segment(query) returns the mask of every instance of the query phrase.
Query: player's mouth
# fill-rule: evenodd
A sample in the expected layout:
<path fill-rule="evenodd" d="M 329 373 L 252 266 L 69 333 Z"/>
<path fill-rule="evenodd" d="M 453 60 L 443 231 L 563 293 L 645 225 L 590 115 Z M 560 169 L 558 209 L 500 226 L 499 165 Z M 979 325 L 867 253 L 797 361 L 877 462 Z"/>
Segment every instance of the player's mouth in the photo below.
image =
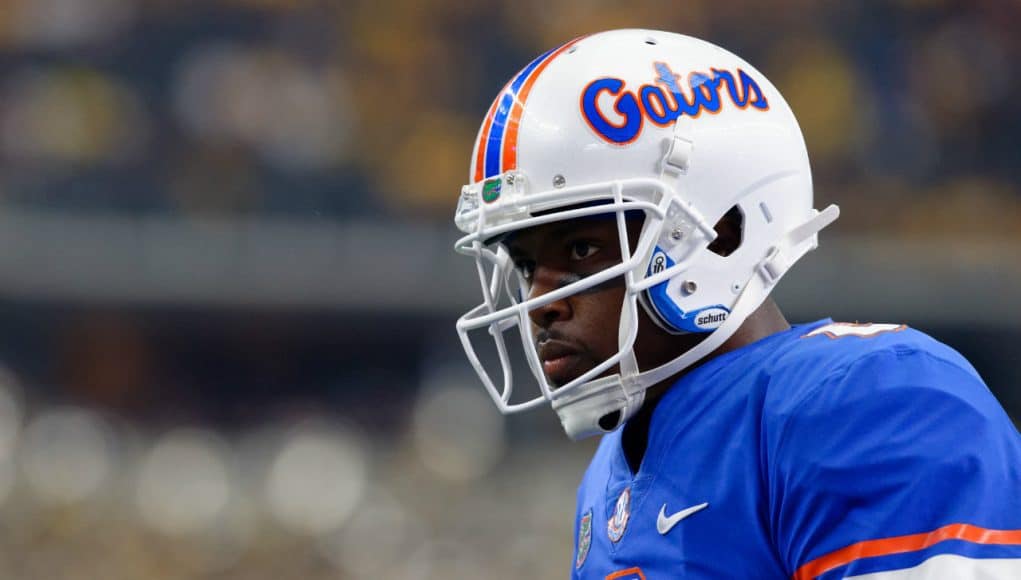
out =
<path fill-rule="evenodd" d="M 582 374 L 587 369 L 583 367 L 584 358 L 579 350 L 571 344 L 560 340 L 548 339 L 537 341 L 537 348 L 544 374 L 553 386 L 562 386 Z"/>

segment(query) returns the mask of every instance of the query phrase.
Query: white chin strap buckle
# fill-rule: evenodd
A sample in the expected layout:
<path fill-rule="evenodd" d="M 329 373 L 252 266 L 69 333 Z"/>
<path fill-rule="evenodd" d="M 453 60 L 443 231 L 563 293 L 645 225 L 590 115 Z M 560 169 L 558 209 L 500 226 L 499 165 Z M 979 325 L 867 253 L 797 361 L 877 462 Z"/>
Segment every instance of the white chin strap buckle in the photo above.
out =
<path fill-rule="evenodd" d="M 566 433 L 573 440 L 578 440 L 595 435 L 600 435 L 615 430 L 638 411 L 644 401 L 645 391 L 636 385 L 629 390 L 625 387 L 618 375 L 600 379 L 580 387 L 578 392 L 574 393 L 560 401 L 554 400 L 553 406 L 559 417 Z"/>

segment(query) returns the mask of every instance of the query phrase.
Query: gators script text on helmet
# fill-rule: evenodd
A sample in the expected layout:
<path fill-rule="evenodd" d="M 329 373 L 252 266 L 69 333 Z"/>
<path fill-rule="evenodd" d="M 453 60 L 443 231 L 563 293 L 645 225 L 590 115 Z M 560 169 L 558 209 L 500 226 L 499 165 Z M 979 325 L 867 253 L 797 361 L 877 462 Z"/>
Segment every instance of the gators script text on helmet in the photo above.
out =
<path fill-rule="evenodd" d="M 484 301 L 457 320 L 457 329 L 469 359 L 502 413 L 512 413 L 550 402 L 570 437 L 578 438 L 614 429 L 635 413 L 643 401 L 645 389 L 694 364 L 722 344 L 761 303 L 790 266 L 817 245 L 817 232 L 838 217 L 836 205 L 819 212 L 813 209 L 811 175 L 803 137 L 792 111 L 774 86 L 746 61 L 717 46 L 688 36 L 650 30 L 617 30 L 580 37 L 540 56 L 518 73 L 498 95 L 484 120 L 473 151 L 469 185 L 463 186 L 454 221 L 466 235 L 457 242 L 456 250 L 475 258 Z M 536 349 L 528 312 L 615 278 L 623 278 L 627 288 L 619 322 L 618 353 L 557 389 L 545 379 Z M 509 232 L 555 221 L 615 212 L 623 259 L 617 265 L 553 291 L 521 301 L 528 294 L 503 246 L 493 242 Z M 633 350 L 637 335 L 639 303 L 659 326 L 673 333 L 710 333 L 698 346 L 656 369 L 638 369 Z M 707 249 L 716 236 L 714 225 L 734 206 L 742 213 L 743 237 L 738 249 L 724 257 Z M 507 340 L 520 340 L 538 392 L 532 397 L 517 398 Z M 488 373 L 473 342 L 493 339 L 501 372 Z M 634 248 L 626 236 L 625 211 L 646 215 Z"/>

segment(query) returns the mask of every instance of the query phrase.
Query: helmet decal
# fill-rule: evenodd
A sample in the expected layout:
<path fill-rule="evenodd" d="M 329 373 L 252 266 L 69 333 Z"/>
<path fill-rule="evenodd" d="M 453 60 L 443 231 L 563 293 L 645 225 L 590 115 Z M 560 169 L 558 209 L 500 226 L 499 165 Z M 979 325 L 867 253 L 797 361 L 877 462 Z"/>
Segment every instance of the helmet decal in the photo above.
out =
<path fill-rule="evenodd" d="M 593 130 L 605 140 L 613 144 L 624 145 L 632 142 L 641 134 L 643 115 L 634 95 L 629 91 L 622 91 L 625 82 L 616 78 L 601 78 L 591 82 L 582 92 L 581 101 L 581 106 L 585 120 Z M 598 108 L 598 99 L 602 92 L 607 92 L 612 96 L 617 97 L 613 108 L 618 114 L 624 117 L 624 123 L 617 124 L 606 118 Z"/>
<path fill-rule="evenodd" d="M 626 89 L 624 81 L 617 78 L 605 77 L 594 80 L 582 90 L 580 106 L 584 119 L 599 137 L 611 144 L 624 145 L 634 142 L 641 134 L 644 119 L 662 127 L 670 125 L 683 115 L 696 118 L 704 111 L 713 114 L 718 113 L 723 107 L 722 96 L 724 86 L 734 106 L 741 110 L 750 107 L 763 111 L 770 109 L 768 102 L 757 82 L 740 68 L 736 76 L 728 70 L 711 68 L 709 73 L 693 71 L 687 75 L 688 97 L 680 82 L 681 75 L 673 71 L 667 63 L 657 61 L 652 65 L 657 75 L 654 83 L 641 85 L 637 94 Z M 599 108 L 599 98 L 604 91 L 615 97 L 613 110 L 625 120 L 618 124 L 607 117 Z"/>
<path fill-rule="evenodd" d="M 493 203 L 500 198 L 502 186 L 502 180 L 499 178 L 491 178 L 484 181 L 482 192 L 482 200 L 487 203 Z"/>
<path fill-rule="evenodd" d="M 516 168 L 517 158 L 517 141 L 518 129 L 525 104 L 532 87 L 545 68 L 558 56 L 585 37 L 579 37 L 559 47 L 548 51 L 538 57 L 518 73 L 494 101 L 489 111 L 479 136 L 475 166 L 474 181 L 479 181 Z"/>

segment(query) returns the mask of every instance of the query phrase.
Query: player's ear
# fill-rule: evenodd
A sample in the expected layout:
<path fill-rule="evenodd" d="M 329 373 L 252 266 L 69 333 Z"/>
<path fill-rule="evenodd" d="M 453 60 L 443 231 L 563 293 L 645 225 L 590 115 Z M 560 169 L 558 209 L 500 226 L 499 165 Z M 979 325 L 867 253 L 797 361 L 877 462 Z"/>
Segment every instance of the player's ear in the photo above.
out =
<path fill-rule="evenodd" d="M 728 256 L 735 251 L 741 244 L 743 233 L 743 215 L 739 208 L 735 205 L 718 221 L 714 228 L 718 236 L 708 247 L 709 250 L 721 256 Z"/>

